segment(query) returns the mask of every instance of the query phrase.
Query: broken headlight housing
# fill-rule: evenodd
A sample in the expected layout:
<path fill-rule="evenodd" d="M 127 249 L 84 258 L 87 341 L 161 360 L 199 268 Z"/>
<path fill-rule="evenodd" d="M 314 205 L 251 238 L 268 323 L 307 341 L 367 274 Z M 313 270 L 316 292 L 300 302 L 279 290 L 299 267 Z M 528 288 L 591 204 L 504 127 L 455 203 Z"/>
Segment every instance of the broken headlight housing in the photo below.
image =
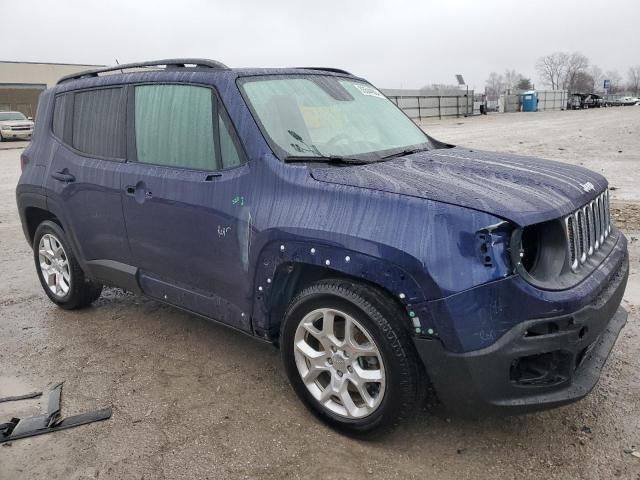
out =
<path fill-rule="evenodd" d="M 521 274 L 526 272 L 526 275 L 539 282 L 548 282 L 558 277 L 564 269 L 566 264 L 566 237 L 561 223 L 558 219 L 517 229 L 514 233 L 512 239 L 512 256 L 514 264 Z"/>

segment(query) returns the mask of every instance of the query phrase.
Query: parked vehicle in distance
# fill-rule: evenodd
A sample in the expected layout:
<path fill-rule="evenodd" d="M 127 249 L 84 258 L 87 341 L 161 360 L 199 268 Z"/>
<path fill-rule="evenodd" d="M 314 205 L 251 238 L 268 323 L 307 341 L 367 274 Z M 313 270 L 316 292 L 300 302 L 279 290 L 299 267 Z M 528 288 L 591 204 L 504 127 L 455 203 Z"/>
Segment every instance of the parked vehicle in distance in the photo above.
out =
<path fill-rule="evenodd" d="M 637 105 L 640 103 L 640 99 L 636 97 L 625 96 L 621 95 L 611 94 L 609 95 L 605 95 L 604 100 L 606 106 L 628 106 Z"/>
<path fill-rule="evenodd" d="M 624 97 L 623 97 L 619 100 L 620 104 L 624 106 L 628 106 L 637 105 L 640 101 L 640 99 L 639 99 L 635 97 L 626 96 Z"/>
<path fill-rule="evenodd" d="M 9 139 L 20 139 L 25 140 L 31 138 L 34 127 L 34 123 L 31 118 L 28 118 L 20 112 L 6 111 L 0 111 L 0 142 Z"/>
<path fill-rule="evenodd" d="M 300 399 L 327 424 L 355 434 L 393 425 L 421 402 L 429 384 L 452 412 L 475 415 L 521 413 L 563 405 L 584 397 L 592 389 L 628 315 L 620 305 L 628 275 L 627 241 L 610 221 L 608 182 L 599 174 L 578 166 L 534 158 L 466 149 L 439 142 L 422 131 L 374 86 L 348 72 L 330 68 L 232 69 L 212 60 L 183 59 L 123 65 L 68 76 L 41 95 L 34 138 L 21 157 L 22 172 L 16 194 L 21 221 L 44 292 L 63 309 L 85 308 L 99 297 L 104 284 L 120 287 L 222 323 L 279 346 L 287 376 Z"/>
<path fill-rule="evenodd" d="M 596 94 L 590 93 L 573 93 L 569 98 L 568 105 L 568 109 L 580 109 L 595 108 L 599 108 L 605 105 L 604 101 L 602 97 Z"/>

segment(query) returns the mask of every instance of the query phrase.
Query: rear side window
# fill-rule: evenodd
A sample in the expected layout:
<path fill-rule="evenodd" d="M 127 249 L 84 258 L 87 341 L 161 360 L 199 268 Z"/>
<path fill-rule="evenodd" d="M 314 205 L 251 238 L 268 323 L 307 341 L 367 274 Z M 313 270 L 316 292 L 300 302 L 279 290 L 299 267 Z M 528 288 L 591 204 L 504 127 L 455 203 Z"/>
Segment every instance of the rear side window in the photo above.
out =
<path fill-rule="evenodd" d="M 52 128 L 53 134 L 59 139 L 64 139 L 64 130 L 65 120 L 67 112 L 67 104 L 69 95 L 58 95 L 55 99 Z"/>
<path fill-rule="evenodd" d="M 186 85 L 144 85 L 135 87 L 135 129 L 137 156 L 138 162 L 169 166 L 202 170 L 218 170 L 214 132 L 214 120 L 218 114 L 214 110 L 216 103 L 212 91 L 208 88 Z"/>
<path fill-rule="evenodd" d="M 79 151 L 93 156 L 120 159 L 124 158 L 125 118 L 126 105 L 124 88 L 109 88 L 75 93 L 73 109 L 73 123 L 72 146 Z"/>

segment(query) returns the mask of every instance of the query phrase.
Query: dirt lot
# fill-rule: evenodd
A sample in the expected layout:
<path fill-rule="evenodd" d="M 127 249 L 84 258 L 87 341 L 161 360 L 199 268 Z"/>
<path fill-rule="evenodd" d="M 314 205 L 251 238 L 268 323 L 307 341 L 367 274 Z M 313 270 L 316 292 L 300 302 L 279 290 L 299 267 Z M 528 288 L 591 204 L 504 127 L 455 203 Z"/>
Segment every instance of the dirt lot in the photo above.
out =
<path fill-rule="evenodd" d="M 503 115 L 429 123 L 424 127 L 437 138 L 478 148 L 528 153 L 586 165 L 610 176 L 618 221 L 630 239 L 632 274 L 624 303 L 631 314 L 594 392 L 580 403 L 552 411 L 514 418 L 470 420 L 451 419 L 439 408 L 417 412 L 415 420 L 374 441 L 359 441 L 341 436 L 316 421 L 296 399 L 282 371 L 277 351 L 271 346 L 154 302 L 109 288 L 91 309 L 69 313 L 53 306 L 41 291 L 15 209 L 14 188 L 19 175 L 19 150 L 0 150 L 0 396 L 42 389 L 51 382 L 64 381 L 63 413 L 70 414 L 113 404 L 112 420 L 0 446 L 0 479 L 79 479 L 310 478 L 449 479 L 476 478 L 640 479 L 640 459 L 626 452 L 640 447 L 640 281 L 638 276 L 640 257 L 638 206 L 640 187 L 635 179 L 640 161 L 640 107 L 592 111 Z M 0 404 L 0 419 L 37 413 L 41 402 L 31 401 Z"/>

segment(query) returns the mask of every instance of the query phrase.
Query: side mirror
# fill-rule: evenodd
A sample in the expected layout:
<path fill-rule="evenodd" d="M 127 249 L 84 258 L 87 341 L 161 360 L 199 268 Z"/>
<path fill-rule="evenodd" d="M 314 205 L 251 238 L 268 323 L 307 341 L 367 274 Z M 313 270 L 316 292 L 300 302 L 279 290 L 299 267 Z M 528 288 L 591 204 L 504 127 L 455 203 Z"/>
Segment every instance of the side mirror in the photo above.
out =
<path fill-rule="evenodd" d="M 33 121 L 33 117 L 27 117 L 27 120 L 32 121 Z"/>

